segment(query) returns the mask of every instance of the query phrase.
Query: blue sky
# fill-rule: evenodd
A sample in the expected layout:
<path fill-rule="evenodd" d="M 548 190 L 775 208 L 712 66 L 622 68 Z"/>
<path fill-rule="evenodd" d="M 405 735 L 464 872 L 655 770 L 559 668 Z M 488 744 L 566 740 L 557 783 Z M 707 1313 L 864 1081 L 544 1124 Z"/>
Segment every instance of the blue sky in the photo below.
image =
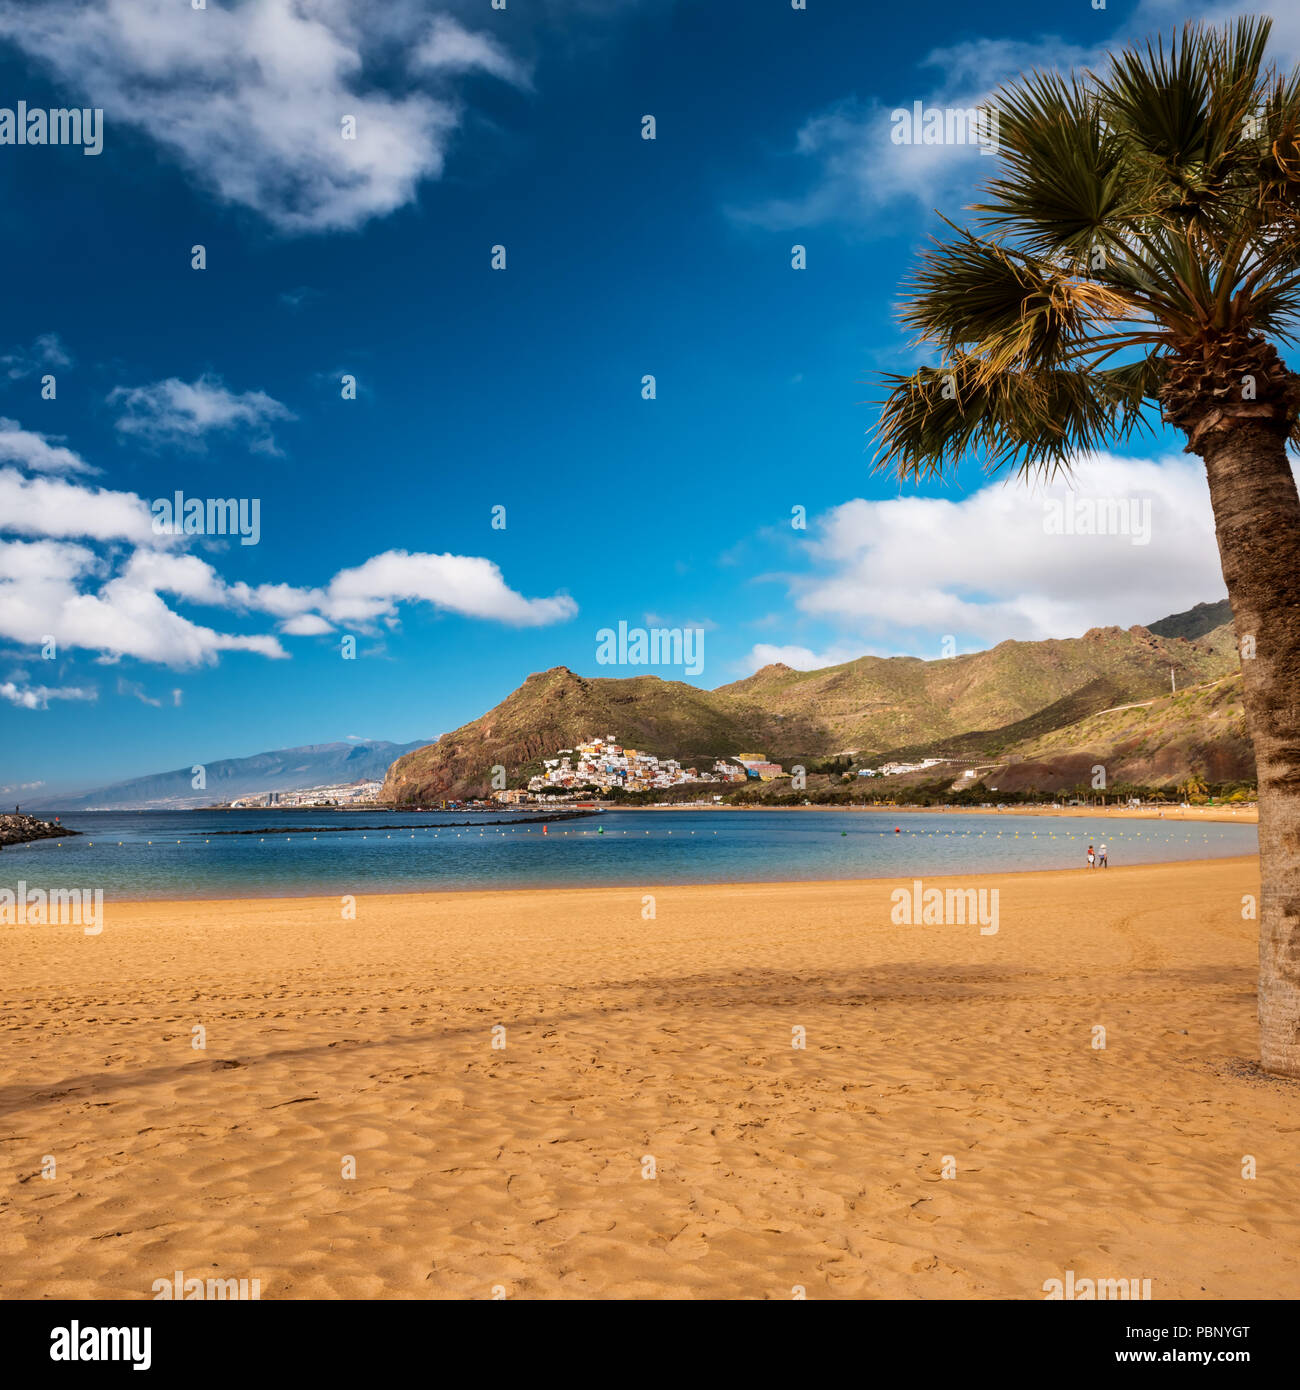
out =
<path fill-rule="evenodd" d="M 1155 499 L 1150 543 L 1115 537 L 1072 555 L 1042 537 L 1042 495 L 987 482 L 972 464 L 950 488 L 900 489 L 868 473 L 873 373 L 915 363 L 892 319 L 898 284 L 941 207 L 956 214 L 990 161 L 973 149 L 907 150 L 889 144 L 889 110 L 918 101 L 967 106 L 1021 66 L 1087 61 L 1116 37 L 1165 29 L 1185 5 L 1055 6 L 1044 30 L 1041 6 L 871 8 L 845 0 L 687 4 L 577 0 L 352 5 L 340 0 L 232 0 L 196 11 L 171 0 L 49 0 L 39 8 L 0 2 L 0 107 L 101 106 L 104 150 L 0 146 L 0 230 L 8 273 L 0 371 L 0 788 L 26 800 L 148 771 L 350 735 L 408 741 L 450 730 L 492 706 L 532 671 L 563 664 L 589 676 L 643 673 L 596 665 L 597 630 L 620 623 L 704 628 L 706 687 L 729 682 L 774 659 L 806 667 L 869 652 L 938 656 L 945 636 L 962 649 L 1141 621 L 1223 594 L 1202 478 L 1171 437 L 1089 463 L 1090 486 Z M 150 536 L 141 518 L 179 488 L 187 497 L 259 499 L 260 541 Z M 1276 47 L 1289 61 L 1300 44 L 1291 20 Z M 357 399 L 341 399 L 343 374 L 356 376 Z"/>

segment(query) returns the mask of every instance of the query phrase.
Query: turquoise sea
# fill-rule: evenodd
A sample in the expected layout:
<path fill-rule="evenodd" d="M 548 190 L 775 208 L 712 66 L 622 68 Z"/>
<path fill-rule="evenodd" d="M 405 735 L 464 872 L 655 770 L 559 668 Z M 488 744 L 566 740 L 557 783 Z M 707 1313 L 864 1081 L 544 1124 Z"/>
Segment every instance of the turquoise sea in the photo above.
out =
<path fill-rule="evenodd" d="M 319 812 L 264 810 L 69 814 L 63 822 L 84 834 L 8 848 L 0 856 L 0 887 L 102 889 L 109 900 L 329 894 L 617 884 L 646 885 L 896 877 L 1084 867 L 1088 843 L 1107 844 L 1111 866 L 1251 854 L 1259 848 L 1254 824 L 1203 823 L 1178 819 L 1109 821 L 993 813 L 962 814 L 874 811 L 609 811 L 544 826 L 526 815 L 501 825 L 502 813 Z"/>

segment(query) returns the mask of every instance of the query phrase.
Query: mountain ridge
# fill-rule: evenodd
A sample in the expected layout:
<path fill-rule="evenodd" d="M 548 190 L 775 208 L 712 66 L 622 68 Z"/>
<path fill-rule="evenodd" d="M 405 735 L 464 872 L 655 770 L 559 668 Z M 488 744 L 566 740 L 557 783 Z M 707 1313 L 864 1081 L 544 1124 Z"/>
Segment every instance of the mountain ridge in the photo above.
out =
<path fill-rule="evenodd" d="M 1002 642 L 986 651 L 928 661 L 915 657 L 866 657 L 805 673 L 777 662 L 711 691 L 654 676 L 584 677 L 563 666 L 535 673 L 484 715 L 443 736 L 436 745 L 406 753 L 390 766 L 381 798 L 409 805 L 488 794 L 504 770 L 507 786 L 522 786 L 545 758 L 585 736 L 615 735 L 621 743 L 707 770 L 715 759 L 755 750 L 783 762 L 850 756 L 858 763 L 897 757 L 904 751 L 1013 756 L 1017 747 L 1124 703 L 1153 700 L 1169 691 L 1171 680 L 1180 689 L 1217 680 L 1238 670 L 1233 630 L 1221 624 L 1190 639 L 1138 625 L 1097 627 L 1076 638 Z M 1171 633 L 1198 629 L 1216 606 L 1202 605 L 1159 621 Z"/>
<path fill-rule="evenodd" d="M 192 787 L 193 767 L 185 767 L 123 780 L 83 792 L 45 799 L 39 803 L 60 811 L 91 810 L 184 809 L 208 805 L 266 791 L 286 791 L 313 786 L 368 780 L 381 781 L 395 758 L 429 744 L 421 739 L 404 745 L 384 740 L 344 740 L 268 751 L 239 758 L 219 759 L 203 764 L 207 784 L 202 790 Z"/>

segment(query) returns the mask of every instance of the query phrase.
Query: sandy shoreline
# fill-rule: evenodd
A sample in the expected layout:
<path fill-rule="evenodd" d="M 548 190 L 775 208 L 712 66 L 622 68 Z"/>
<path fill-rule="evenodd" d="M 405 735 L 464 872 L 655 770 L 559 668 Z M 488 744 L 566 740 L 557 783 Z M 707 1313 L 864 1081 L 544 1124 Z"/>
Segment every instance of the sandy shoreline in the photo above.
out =
<path fill-rule="evenodd" d="M 788 806 L 683 804 L 679 805 L 626 806 L 607 803 L 604 809 L 636 811 L 786 811 L 809 812 L 846 811 L 904 815 L 919 813 L 933 814 L 1056 817 L 1089 817 L 1110 819 L 1179 820 L 1221 822 L 1258 823 L 1258 807 L 1254 805 L 1239 807 L 1144 807 L 1134 808 L 1115 806 L 1093 807 L 1034 807 L 1008 806 L 1000 810 L 988 807 L 897 805 L 833 805 Z"/>
<path fill-rule="evenodd" d="M 1151 1278 L 1153 1297 L 1282 1298 L 1300 1295 L 1300 1187 L 1295 1163 L 1300 1087 L 1254 1071 L 1255 922 L 1241 919 L 1242 894 L 1257 894 L 1257 861 L 1244 859 L 925 881 L 998 891 L 998 929 L 891 924 L 891 881 L 364 896 L 348 921 L 337 898 L 112 904 L 100 937 L 69 927 L 0 927 L 10 987 L 0 1008 L 0 1297 L 144 1298 L 175 1273 L 259 1280 L 263 1299 L 320 1297 L 608 1297 L 807 1297 L 1042 1298 L 1043 1281 L 1064 1276 Z"/>

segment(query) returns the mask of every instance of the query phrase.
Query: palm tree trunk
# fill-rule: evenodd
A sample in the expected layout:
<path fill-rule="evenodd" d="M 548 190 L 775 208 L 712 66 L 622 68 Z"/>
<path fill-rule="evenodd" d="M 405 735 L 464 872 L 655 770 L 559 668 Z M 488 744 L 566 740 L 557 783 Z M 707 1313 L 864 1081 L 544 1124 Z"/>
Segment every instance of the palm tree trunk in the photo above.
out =
<path fill-rule="evenodd" d="M 1235 418 L 1193 440 L 1206 465 L 1222 567 L 1242 656 L 1245 715 L 1255 752 L 1259 794 L 1259 836 L 1261 881 L 1258 1009 L 1262 1065 L 1272 1073 L 1300 1078 L 1300 502 L 1282 434 L 1269 421 Z"/>

